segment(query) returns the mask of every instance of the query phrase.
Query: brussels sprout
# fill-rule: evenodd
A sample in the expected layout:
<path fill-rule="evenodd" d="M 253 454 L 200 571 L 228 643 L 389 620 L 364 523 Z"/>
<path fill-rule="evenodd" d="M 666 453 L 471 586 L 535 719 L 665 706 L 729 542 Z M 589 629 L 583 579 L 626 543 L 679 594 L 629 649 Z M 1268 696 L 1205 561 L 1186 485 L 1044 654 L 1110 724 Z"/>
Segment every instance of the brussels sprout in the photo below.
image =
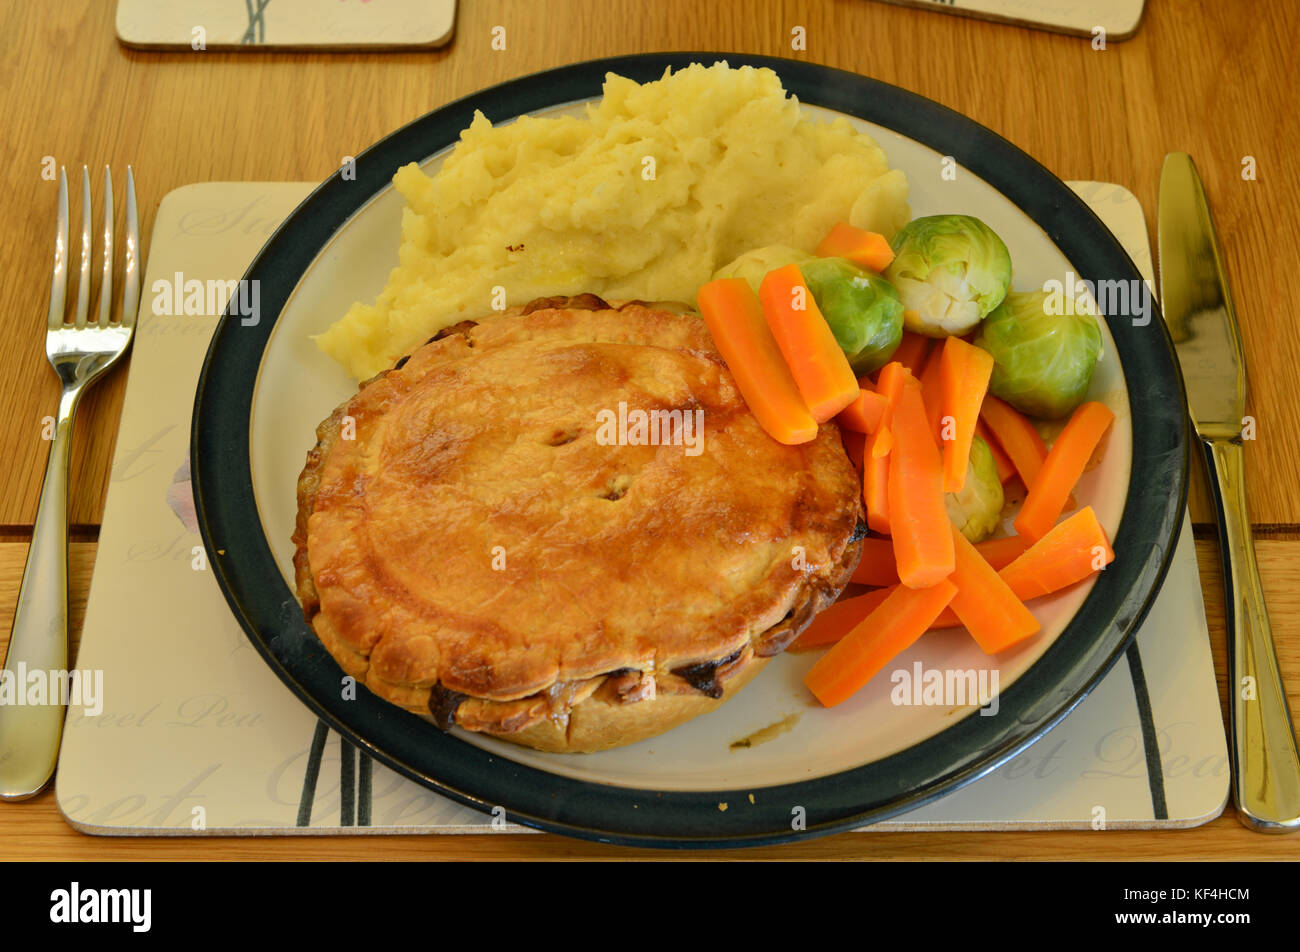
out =
<path fill-rule="evenodd" d="M 984 322 L 974 343 L 991 354 L 995 361 L 989 386 L 991 392 L 1027 415 L 1053 420 L 1067 415 L 1084 401 L 1101 348 L 1101 336 L 1095 318 L 1085 313 L 1055 315 L 1046 312 L 1047 292 L 1012 293 Z"/>
<path fill-rule="evenodd" d="M 950 520 L 971 543 L 979 542 L 993 533 L 1002 521 L 1001 513 L 1004 505 L 1004 492 L 991 451 L 982 438 L 974 436 L 972 440 L 970 459 L 965 482 L 960 492 L 945 494 L 945 505 Z"/>
<path fill-rule="evenodd" d="M 898 347 L 903 329 L 903 307 L 894 288 L 881 277 L 842 258 L 812 258 L 798 264 L 804 280 L 855 374 L 859 376 L 872 372 L 883 366 Z"/>
<path fill-rule="evenodd" d="M 772 245 L 746 252 L 714 273 L 713 279 L 732 278 L 744 278 L 757 294 L 763 277 L 770 271 L 780 268 L 792 263 L 802 263 L 813 256 L 786 246 Z"/>
<path fill-rule="evenodd" d="M 884 274 L 896 287 L 906 311 L 904 319 L 907 330 L 932 337 L 961 336 L 969 332 L 1002 301 L 1010 285 L 1012 268 L 1009 254 L 1003 241 L 979 219 L 963 215 L 940 215 L 914 219 L 896 234 L 891 244 L 896 256 Z"/>

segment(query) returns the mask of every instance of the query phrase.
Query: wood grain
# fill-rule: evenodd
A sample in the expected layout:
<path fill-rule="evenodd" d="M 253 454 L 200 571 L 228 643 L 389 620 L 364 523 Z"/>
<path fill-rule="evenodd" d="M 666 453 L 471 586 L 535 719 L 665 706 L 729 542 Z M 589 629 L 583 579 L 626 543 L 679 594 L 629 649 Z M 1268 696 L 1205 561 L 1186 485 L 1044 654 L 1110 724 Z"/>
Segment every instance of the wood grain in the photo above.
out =
<path fill-rule="evenodd" d="M 76 832 L 61 818 L 52 787 L 30 801 L 0 805 L 0 861 L 18 859 L 193 859 L 197 854 L 208 860 L 323 860 L 552 859 L 687 858 L 673 851 L 646 851 L 578 841 L 547 834 L 210 837 L 199 842 L 189 837 L 94 837 Z M 1300 838 L 1256 834 L 1239 825 L 1230 804 L 1222 817 L 1191 830 L 1011 833 L 851 833 L 757 850 L 690 852 L 691 859 L 740 856 L 757 859 L 912 859 L 1195 860 L 1300 859 Z M 1300 541 L 1263 540 L 1256 548 L 1291 708 L 1300 712 Z M 1199 539 L 1196 548 L 1206 602 L 1211 644 L 1226 723 L 1226 642 L 1217 545 Z M 6 646 L 27 548 L 24 543 L 0 543 L 0 653 Z M 70 546 L 70 607 L 75 646 L 84 612 L 96 547 L 90 542 Z"/>
<path fill-rule="evenodd" d="M 1246 448 L 1252 522 L 1274 525 L 1300 525 L 1300 416 L 1289 393 L 1300 358 L 1300 325 L 1291 315 L 1289 284 L 1300 260 L 1300 166 L 1289 159 L 1300 125 L 1295 109 L 1277 107 L 1298 90 L 1287 38 L 1300 35 L 1300 5 L 1283 0 L 1251 5 L 1249 16 L 1215 0 L 1151 0 L 1137 36 L 1097 51 L 1084 39 L 861 0 L 807 4 L 790 0 L 757 0 L 743 7 L 682 0 L 562 0 L 525 4 L 496 0 L 464 0 L 452 46 L 432 53 L 139 52 L 116 44 L 110 0 L 62 0 L 57 4 L 5 4 L 0 11 L 0 73 L 10 106 L 0 116 L 0 131 L 12 157 L 0 170 L 9 217 L 0 233 L 0 308 L 9 342 L 0 352 L 0 504 L 0 531 L 19 538 L 34 518 L 48 445 L 40 439 L 40 421 L 57 406 L 57 386 L 42 353 L 56 187 L 40 175 L 44 155 L 70 167 L 134 164 L 147 234 L 160 197 L 175 187 L 202 180 L 321 180 L 348 156 L 424 112 L 493 83 L 576 60 L 628 53 L 689 49 L 742 51 L 817 61 L 898 84 L 963 112 L 1025 149 L 1061 177 L 1121 182 L 1139 197 L 1153 226 L 1159 165 L 1168 150 L 1189 149 L 1198 160 L 1214 210 L 1241 320 L 1259 439 Z M 91 527 L 100 522 L 128 364 L 124 362 L 84 398 L 73 446 L 71 523 Z M 806 28 L 807 51 L 790 50 L 791 29 Z M 1242 159 L 1249 154 L 1257 162 L 1257 180 L 1242 180 Z M 506 27 L 507 49 L 491 50 L 491 29 Z M 1199 494 L 1192 507 L 1198 524 L 1211 519 Z"/>

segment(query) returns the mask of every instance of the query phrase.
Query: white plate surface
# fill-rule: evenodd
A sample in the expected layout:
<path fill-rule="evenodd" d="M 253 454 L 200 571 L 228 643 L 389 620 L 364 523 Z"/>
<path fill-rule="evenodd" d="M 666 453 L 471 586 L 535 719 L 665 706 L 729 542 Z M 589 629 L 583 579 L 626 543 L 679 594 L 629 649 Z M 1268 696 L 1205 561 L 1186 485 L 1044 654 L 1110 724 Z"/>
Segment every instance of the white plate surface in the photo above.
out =
<path fill-rule="evenodd" d="M 744 691 L 720 709 L 658 737 L 626 747 L 588 755 L 545 754 L 458 730 L 459 736 L 504 757 L 577 779 L 661 790 L 696 790 L 776 785 L 837 773 L 867 764 L 914 745 L 975 711 L 976 707 L 900 706 L 891 703 L 889 673 L 921 663 L 925 669 L 997 670 L 999 688 L 1006 691 L 1056 639 L 1091 589 L 1091 581 L 1031 604 L 1044 629 L 1024 646 L 992 658 L 984 654 L 963 629 L 931 632 L 853 698 L 832 709 L 821 709 L 801 681 L 821 652 L 779 655 Z M 250 419 L 253 482 L 259 511 L 269 542 L 291 591 L 294 587 L 291 538 L 296 515 L 296 483 L 320 421 L 356 392 L 356 383 L 309 338 L 339 319 L 354 300 L 373 301 L 397 263 L 403 197 L 390 185 L 350 218 L 308 268 L 277 322 L 260 368 Z M 981 218 L 1003 238 L 1011 254 L 1016 291 L 1038 290 L 1049 279 L 1063 280 L 1073 267 L 1039 226 L 993 187 L 960 166 L 953 181 L 941 175 L 944 157 L 927 146 L 849 115 L 851 123 L 877 140 L 893 166 L 907 173 L 912 216 L 959 212 Z M 1091 505 L 1111 539 L 1116 536 L 1127 491 L 1131 457 L 1130 411 L 1123 373 L 1105 321 L 1100 321 L 1104 348 L 1087 398 L 1105 403 L 1117 414 L 1102 462 L 1084 475 L 1074 494 L 1080 505 Z M 731 743 L 796 714 L 792 728 L 761 744 L 732 750 Z M 581 106 L 571 103 L 535 114 L 577 113 Z M 840 114 L 805 105 L 807 114 L 824 120 Z M 441 165 L 442 152 L 422 164 L 430 174 Z"/>

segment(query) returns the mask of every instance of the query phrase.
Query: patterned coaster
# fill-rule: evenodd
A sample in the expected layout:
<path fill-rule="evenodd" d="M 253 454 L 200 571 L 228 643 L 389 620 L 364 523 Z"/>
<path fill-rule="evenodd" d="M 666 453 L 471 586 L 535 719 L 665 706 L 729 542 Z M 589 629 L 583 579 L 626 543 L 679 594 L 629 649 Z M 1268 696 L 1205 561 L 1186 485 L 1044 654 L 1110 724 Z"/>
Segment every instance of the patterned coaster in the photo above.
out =
<path fill-rule="evenodd" d="M 232 280 L 241 275 L 263 242 L 312 187 L 310 183 L 203 183 L 175 190 L 163 199 L 156 219 L 115 459 L 77 666 L 105 672 L 101 712 L 70 709 L 56 783 L 59 807 L 76 829 L 101 834 L 493 832 L 526 828 L 462 807 L 386 769 L 325 728 L 272 673 L 239 628 L 205 563 L 188 484 L 189 424 L 196 380 L 221 306 L 196 295 L 192 315 L 160 316 L 149 306 L 155 282 Z M 1187 520 L 1165 585 L 1130 653 L 1065 721 L 1021 755 L 959 792 L 869 830 L 1173 827 L 1201 824 L 1221 813 L 1228 791 L 1228 757 L 1190 526 Z M 1150 281 L 1151 259 L 1141 207 L 1130 193 L 1115 185 L 1075 182 L 1074 187 L 1121 239 Z"/>
<path fill-rule="evenodd" d="M 115 32 L 125 46 L 148 49 L 305 49 L 372 50 L 440 47 L 450 41 L 454 29 L 456 0 L 245 0 L 242 4 L 236 0 L 118 0 Z"/>
<path fill-rule="evenodd" d="M 1146 0 L 1031 0 L 883 0 L 894 4 L 956 14 L 1051 31 L 1090 37 L 1095 44 L 1128 39 L 1138 30 Z"/>

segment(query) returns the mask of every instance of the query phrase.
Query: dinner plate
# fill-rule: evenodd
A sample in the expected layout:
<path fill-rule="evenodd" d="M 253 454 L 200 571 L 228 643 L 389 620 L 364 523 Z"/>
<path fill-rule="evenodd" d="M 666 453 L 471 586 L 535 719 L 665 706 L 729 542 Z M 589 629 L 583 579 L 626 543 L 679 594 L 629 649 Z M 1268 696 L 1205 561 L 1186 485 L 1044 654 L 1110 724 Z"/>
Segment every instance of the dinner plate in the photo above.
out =
<path fill-rule="evenodd" d="M 1009 245 L 1019 291 L 1072 271 L 1083 280 L 1141 282 L 1140 273 L 1110 232 L 1069 188 L 1030 157 L 991 131 L 941 105 L 879 81 L 809 63 L 737 54 L 672 53 L 603 59 L 550 70 L 484 90 L 415 120 L 356 157 L 355 177 L 337 173 L 312 192 L 271 237 L 243 278 L 261 284 L 258 322 L 229 311 L 217 326 L 198 383 L 193 420 L 191 458 L 198 519 L 217 581 L 252 643 L 289 687 L 333 728 L 391 768 L 455 800 L 540 829 L 632 845 L 686 847 L 757 845 L 850 829 L 905 812 L 979 778 L 1040 737 L 1080 702 L 1120 656 L 1153 601 L 1171 558 L 1186 499 L 1188 453 L 1185 396 L 1170 341 L 1155 306 L 1144 321 L 1106 314 L 1102 355 L 1089 394 L 1117 412 L 1105 455 L 1074 490 L 1080 504 L 1091 504 L 1112 539 L 1117 559 L 1095 579 L 1033 604 L 1044 630 L 1018 649 L 988 658 L 961 629 L 932 632 L 896 661 L 899 671 L 997 672 L 997 705 L 915 703 L 882 677 L 836 709 L 821 709 L 800 683 L 816 654 L 780 655 L 742 693 L 718 710 L 642 743 L 590 755 L 545 754 L 458 730 L 450 733 L 363 690 L 345 692 L 342 672 L 308 627 L 292 590 L 292 542 L 297 478 L 320 423 L 357 385 L 311 341 L 356 300 L 373 300 L 396 263 L 403 201 L 390 182 L 395 169 L 413 160 L 432 172 L 479 109 L 493 122 L 570 111 L 599 96 L 607 71 L 646 83 L 695 62 L 772 68 L 813 119 L 842 115 L 873 136 L 909 180 L 912 214 L 968 213 L 986 220 Z"/>

